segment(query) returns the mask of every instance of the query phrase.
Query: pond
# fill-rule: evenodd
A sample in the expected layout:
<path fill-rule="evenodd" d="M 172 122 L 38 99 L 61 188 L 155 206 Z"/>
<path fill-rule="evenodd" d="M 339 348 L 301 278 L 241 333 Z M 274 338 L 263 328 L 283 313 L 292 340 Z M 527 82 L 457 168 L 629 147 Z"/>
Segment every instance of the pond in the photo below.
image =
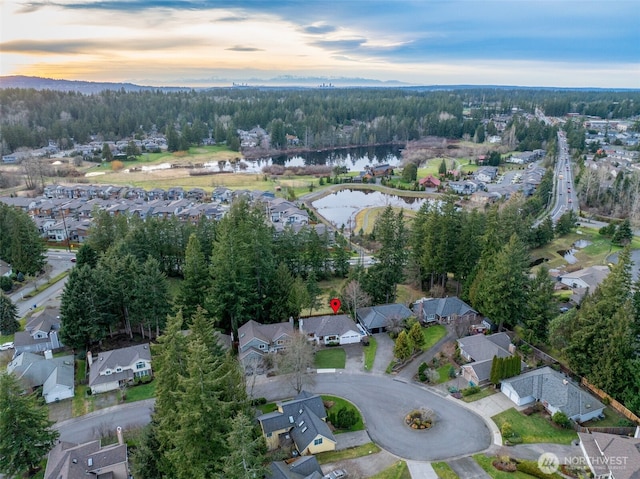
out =
<path fill-rule="evenodd" d="M 328 195 L 311 203 L 319 214 L 339 228 L 344 225 L 347 230 L 351 229 L 351 222 L 355 221 L 355 214 L 366 208 L 392 206 L 417 211 L 424 203 L 433 201 L 435 200 L 425 198 L 405 197 L 383 193 L 378 191 L 344 189 Z"/>
<path fill-rule="evenodd" d="M 258 159 L 242 159 L 240 164 L 232 165 L 227 161 L 221 169 L 217 162 L 205 163 L 205 167 L 223 171 L 241 171 L 249 173 L 260 173 L 263 167 L 275 164 L 290 167 L 296 167 L 314 165 L 345 166 L 349 172 L 355 172 L 364 171 L 366 166 L 375 164 L 386 163 L 393 167 L 400 166 L 401 152 L 399 145 L 383 145 L 381 146 L 346 148 L 328 151 L 316 151 Z"/>

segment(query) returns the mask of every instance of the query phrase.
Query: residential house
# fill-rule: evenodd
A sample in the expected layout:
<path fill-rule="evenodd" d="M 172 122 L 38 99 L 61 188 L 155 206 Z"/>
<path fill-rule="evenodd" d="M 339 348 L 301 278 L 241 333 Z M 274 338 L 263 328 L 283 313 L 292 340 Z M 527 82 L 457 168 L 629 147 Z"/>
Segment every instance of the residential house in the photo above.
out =
<path fill-rule="evenodd" d="M 238 347 L 239 359 L 246 370 L 256 371 L 261 371 L 263 364 L 263 359 L 267 354 L 276 353 L 285 349 L 292 339 L 294 334 L 293 320 L 287 322 L 271 324 L 263 324 L 250 320 L 238 328 Z"/>
<path fill-rule="evenodd" d="M 551 415 L 559 411 L 565 413 L 569 419 L 581 423 L 602 416 L 605 406 L 593 396 L 582 389 L 570 379 L 563 374 L 547 366 L 542 368 L 527 372 L 514 377 L 502 380 L 501 391 L 518 406 L 521 406 L 535 402 L 540 402 Z"/>
<path fill-rule="evenodd" d="M 0 276 L 10 276 L 12 272 L 12 270 L 11 266 L 7 263 L 1 260 L 0 261 Z"/>
<path fill-rule="evenodd" d="M 380 164 L 366 167 L 366 174 L 370 177 L 378 177 L 389 176 L 393 175 L 393 169 L 390 165 L 385 163 L 386 164 Z"/>
<path fill-rule="evenodd" d="M 87 352 L 87 364 L 89 368 L 89 385 L 93 394 L 116 390 L 125 384 L 132 383 L 135 379 L 152 375 L 151 360 L 151 356 L 149 344 L 142 344 L 108 351 L 99 353 L 95 359 L 91 352 Z"/>
<path fill-rule="evenodd" d="M 478 334 L 458 339 L 457 341 L 461 356 L 472 363 L 463 365 L 462 370 L 462 375 L 470 384 L 477 385 L 485 383 L 489 380 L 493 358 L 496 357 L 502 358 L 512 356 L 515 347 L 506 333 L 502 332 L 490 335 Z"/>
<path fill-rule="evenodd" d="M 426 188 L 436 188 L 440 186 L 441 185 L 441 181 L 433 176 L 434 175 L 429 175 L 425 177 L 420 179 L 419 182 L 420 186 L 422 186 Z"/>
<path fill-rule="evenodd" d="M 257 417 L 259 422 L 269 450 L 274 450 L 280 447 L 294 447 L 300 455 L 316 454 L 320 452 L 335 450 L 336 440 L 326 422 L 327 414 L 321 397 L 307 392 L 303 391 L 293 400 L 277 403 L 278 410 Z"/>
<path fill-rule="evenodd" d="M 385 332 L 387 327 L 392 320 L 404 320 L 414 315 L 412 311 L 402 304 L 394 303 L 362 308 L 359 308 L 356 313 L 356 317 L 358 321 L 367 332 L 369 334 L 375 334 Z"/>
<path fill-rule="evenodd" d="M 28 321 L 25 326 L 25 331 L 20 331 L 15 333 L 14 341 L 15 353 L 17 355 L 26 352 L 43 352 L 49 350 L 55 350 L 64 346 L 59 339 L 58 335 L 60 328 L 61 322 L 59 314 L 59 308 L 47 308 L 42 311 L 33 315 Z"/>
<path fill-rule="evenodd" d="M 73 355 L 53 358 L 49 352 L 46 357 L 41 355 L 28 352 L 17 354 L 7 367 L 7 371 L 22 380 L 23 384 L 31 390 L 42 386 L 42 395 L 46 403 L 55 402 L 74 397 L 74 360 Z"/>
<path fill-rule="evenodd" d="M 599 285 L 608 275 L 610 271 L 608 267 L 609 266 L 599 265 L 588 267 L 569 273 L 564 274 L 559 277 L 560 282 L 568 286 L 573 289 L 588 288 L 592 294 Z"/>
<path fill-rule="evenodd" d="M 365 331 L 347 315 L 333 315 L 319 316 L 300 318 L 299 323 L 299 331 L 307 336 L 309 340 L 313 341 L 317 344 L 328 345 L 341 345 L 359 343 L 362 336 L 366 335 Z"/>
<path fill-rule="evenodd" d="M 128 462 L 127 447 L 123 440 L 120 428 L 118 428 L 118 443 L 102 447 L 100 440 L 96 440 L 80 444 L 63 441 L 58 442 L 54 448 L 50 451 L 43 479 L 78 479 L 88 477 L 93 477 L 97 479 L 131 479 Z"/>
<path fill-rule="evenodd" d="M 426 324 L 436 323 L 447 324 L 459 319 L 468 319 L 471 324 L 475 322 L 478 313 L 466 303 L 457 297 L 448 297 L 444 298 L 423 298 L 415 302 L 413 306 L 413 312 L 421 323 Z"/>
<path fill-rule="evenodd" d="M 266 475 L 266 479 L 323 479 L 323 473 L 315 456 L 311 455 L 301 456 L 285 461 L 276 461 L 270 464 L 270 471 Z"/>
<path fill-rule="evenodd" d="M 497 176 L 498 172 L 498 168 L 491 166 L 484 166 L 475 171 L 474 178 L 479 181 L 485 183 L 489 183 L 495 180 Z"/>
<path fill-rule="evenodd" d="M 493 204 L 500 200 L 502 196 L 499 192 L 495 192 L 475 191 L 470 197 L 470 202 L 478 206 L 486 206 L 490 204 Z"/>
<path fill-rule="evenodd" d="M 595 479 L 640 479 L 640 437 L 632 437 L 620 436 L 598 432 L 585 433 L 579 432 L 580 447 L 587 463 Z"/>
<path fill-rule="evenodd" d="M 473 193 L 479 189 L 479 185 L 477 182 L 469 181 L 452 181 L 448 183 L 448 187 L 455 193 L 461 195 L 469 195 Z"/>

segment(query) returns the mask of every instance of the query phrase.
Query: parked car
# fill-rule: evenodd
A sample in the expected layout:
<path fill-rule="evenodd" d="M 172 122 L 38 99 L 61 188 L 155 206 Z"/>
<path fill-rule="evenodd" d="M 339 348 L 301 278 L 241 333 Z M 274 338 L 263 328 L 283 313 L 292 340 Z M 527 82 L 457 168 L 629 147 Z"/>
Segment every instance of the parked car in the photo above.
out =
<path fill-rule="evenodd" d="M 333 471 L 332 471 L 327 474 L 323 476 L 323 479 L 340 479 L 348 477 L 348 476 L 345 470 L 341 469 L 337 469 Z"/>
<path fill-rule="evenodd" d="M 10 349 L 14 349 L 14 343 L 12 342 L 7 342 L 0 345 L 0 351 L 5 351 Z"/>

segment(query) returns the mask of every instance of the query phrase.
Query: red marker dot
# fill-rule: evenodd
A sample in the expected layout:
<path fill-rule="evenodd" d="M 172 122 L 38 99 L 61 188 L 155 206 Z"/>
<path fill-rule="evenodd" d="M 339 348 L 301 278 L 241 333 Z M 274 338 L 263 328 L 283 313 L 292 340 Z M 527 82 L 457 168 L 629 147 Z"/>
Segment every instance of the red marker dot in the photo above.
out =
<path fill-rule="evenodd" d="M 330 306 L 334 312 L 336 315 L 341 306 L 341 302 L 340 299 L 336 298 L 334 298 L 330 300 Z"/>

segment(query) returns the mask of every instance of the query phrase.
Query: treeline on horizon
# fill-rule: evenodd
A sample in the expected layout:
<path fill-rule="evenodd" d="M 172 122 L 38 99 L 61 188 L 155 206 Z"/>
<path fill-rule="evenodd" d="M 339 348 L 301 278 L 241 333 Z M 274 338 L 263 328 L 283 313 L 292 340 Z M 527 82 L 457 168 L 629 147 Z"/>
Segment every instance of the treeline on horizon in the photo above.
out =
<path fill-rule="evenodd" d="M 569 91 L 487 88 L 435 91 L 359 88 L 327 90 L 323 89 L 298 90 L 218 89 L 198 91 L 163 92 L 159 90 L 132 92 L 107 90 L 98 94 L 86 95 L 74 92 L 10 88 L 0 90 L 0 138 L 4 155 L 23 147 L 36 148 L 46 146 L 50 140 L 56 141 L 61 148 L 70 148 L 74 142 L 87 143 L 96 135 L 102 140 L 119 140 L 137 136 L 141 138 L 154 130 L 163 134 L 188 128 L 200 132 L 211 132 L 215 140 L 228 140 L 229 132 L 235 133 L 236 129 L 248 130 L 260 126 L 271 132 L 274 128 L 280 140 L 286 134 L 298 136 L 303 147 L 314 148 L 365 145 L 416 140 L 428 136 L 452 138 L 483 139 L 485 132 L 482 121 L 498 114 L 510 114 L 514 108 L 531 113 L 540 107 L 547 115 L 560 116 L 570 113 L 608 118 L 628 118 L 640 114 L 640 91 Z M 287 143 L 277 140 L 274 146 L 284 148 Z"/>

